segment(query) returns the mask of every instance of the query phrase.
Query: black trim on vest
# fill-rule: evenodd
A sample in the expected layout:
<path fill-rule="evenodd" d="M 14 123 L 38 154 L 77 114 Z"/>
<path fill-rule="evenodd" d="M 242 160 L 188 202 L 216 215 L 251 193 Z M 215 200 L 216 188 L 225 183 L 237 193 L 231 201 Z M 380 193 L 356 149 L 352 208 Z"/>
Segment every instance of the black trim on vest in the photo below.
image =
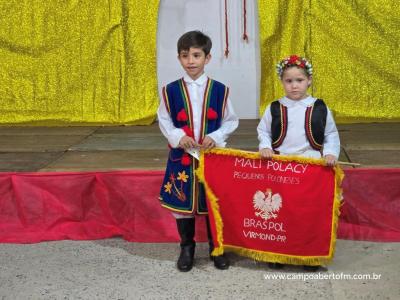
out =
<path fill-rule="evenodd" d="M 317 99 L 312 106 L 308 107 L 306 111 L 305 123 L 305 127 L 306 135 L 309 141 L 311 146 L 316 150 L 321 150 L 323 145 L 325 132 L 327 113 L 327 107 L 322 99 Z"/>
<path fill-rule="evenodd" d="M 281 145 L 283 141 L 286 136 L 287 130 L 287 108 L 278 101 L 275 101 L 271 103 L 270 109 L 272 117 L 271 128 L 272 141 L 272 145 L 273 149 L 277 148 Z"/>

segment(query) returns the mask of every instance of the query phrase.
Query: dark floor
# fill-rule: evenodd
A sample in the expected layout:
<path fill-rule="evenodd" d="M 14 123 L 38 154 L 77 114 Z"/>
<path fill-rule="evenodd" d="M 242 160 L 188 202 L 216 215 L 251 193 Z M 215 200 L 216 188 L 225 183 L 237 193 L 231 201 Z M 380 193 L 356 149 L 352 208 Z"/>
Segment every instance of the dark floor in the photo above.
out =
<path fill-rule="evenodd" d="M 166 140 L 161 134 L 157 123 L 148 126 L 82 127 L 42 127 L 4 126 L 0 127 L 0 171 L 81 171 L 135 169 L 164 169 L 168 150 Z M 400 167 L 400 123 L 372 123 L 368 124 L 348 124 L 338 125 L 342 146 L 340 161 L 361 163 L 361 167 L 372 167 L 385 168 Z M 241 120 L 239 127 L 228 141 L 228 147 L 233 148 L 256 151 L 258 144 L 256 132 L 257 120 Z"/>

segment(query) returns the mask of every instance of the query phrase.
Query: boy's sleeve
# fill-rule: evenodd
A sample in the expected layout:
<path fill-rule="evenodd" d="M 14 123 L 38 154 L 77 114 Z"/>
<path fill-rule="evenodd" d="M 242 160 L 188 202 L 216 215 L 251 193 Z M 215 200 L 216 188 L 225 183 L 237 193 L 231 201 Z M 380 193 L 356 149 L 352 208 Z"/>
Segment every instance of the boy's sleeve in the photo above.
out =
<path fill-rule="evenodd" d="M 336 127 L 336 125 L 331 112 L 328 107 L 327 119 L 326 122 L 324 141 L 323 150 L 323 156 L 327 155 L 328 154 L 333 155 L 337 158 L 339 157 L 340 151 L 340 141 L 338 131 Z"/>
<path fill-rule="evenodd" d="M 229 97 L 228 96 L 223 118 L 221 123 L 221 127 L 217 130 L 209 134 L 206 135 L 210 137 L 215 141 L 217 147 L 225 147 L 226 143 L 227 142 L 225 142 L 231 133 L 235 131 L 238 126 L 239 122 L 239 120 L 230 101 Z"/>
<path fill-rule="evenodd" d="M 259 150 L 266 148 L 268 148 L 272 150 L 271 131 L 271 127 L 272 117 L 270 109 L 270 105 L 269 104 L 265 110 L 264 114 L 260 121 L 258 127 L 257 125 L 257 129 L 259 144 Z"/>
<path fill-rule="evenodd" d="M 161 99 L 160 104 L 157 113 L 159 125 L 160 129 L 162 133 L 167 139 L 171 147 L 176 148 L 178 147 L 180 139 L 185 135 L 185 133 L 182 129 L 178 128 L 175 127 L 173 123 L 169 113 L 166 108 L 165 104 L 162 98 Z"/>

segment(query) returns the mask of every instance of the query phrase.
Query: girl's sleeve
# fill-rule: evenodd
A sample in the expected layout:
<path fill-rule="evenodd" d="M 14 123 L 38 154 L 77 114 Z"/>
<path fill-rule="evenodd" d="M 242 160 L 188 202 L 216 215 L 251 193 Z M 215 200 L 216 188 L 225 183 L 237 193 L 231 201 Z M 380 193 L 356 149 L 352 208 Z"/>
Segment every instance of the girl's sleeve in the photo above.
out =
<path fill-rule="evenodd" d="M 326 122 L 324 141 L 323 150 L 323 156 L 327 155 L 328 154 L 333 155 L 337 158 L 339 158 L 340 150 L 340 141 L 338 131 L 336 127 L 336 125 L 331 112 L 328 107 L 327 119 Z"/>
<path fill-rule="evenodd" d="M 259 149 L 261 149 L 268 148 L 272 150 L 271 127 L 272 117 L 270 109 L 270 105 L 269 104 L 265 110 L 264 114 L 259 123 L 257 127 L 258 136 L 259 144 Z"/>

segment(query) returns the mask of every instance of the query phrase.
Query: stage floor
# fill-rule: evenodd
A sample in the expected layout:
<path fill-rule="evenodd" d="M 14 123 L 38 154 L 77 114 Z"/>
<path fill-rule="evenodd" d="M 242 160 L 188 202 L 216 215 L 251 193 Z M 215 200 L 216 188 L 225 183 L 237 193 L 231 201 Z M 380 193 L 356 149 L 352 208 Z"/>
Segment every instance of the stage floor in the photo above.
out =
<path fill-rule="evenodd" d="M 158 124 L 155 123 L 149 126 L 77 127 L 44 127 L 0 126 L 0 172 L 72 171 L 129 170 L 135 169 L 160 170 L 164 169 L 168 151 L 166 139 L 161 135 Z M 361 163 L 363 168 L 387 168 L 400 167 L 400 123 L 370 123 L 368 124 L 346 124 L 338 125 L 342 146 L 340 161 Z M 253 151 L 257 151 L 258 144 L 256 132 L 257 120 L 241 120 L 239 127 L 228 141 L 227 147 Z"/>

